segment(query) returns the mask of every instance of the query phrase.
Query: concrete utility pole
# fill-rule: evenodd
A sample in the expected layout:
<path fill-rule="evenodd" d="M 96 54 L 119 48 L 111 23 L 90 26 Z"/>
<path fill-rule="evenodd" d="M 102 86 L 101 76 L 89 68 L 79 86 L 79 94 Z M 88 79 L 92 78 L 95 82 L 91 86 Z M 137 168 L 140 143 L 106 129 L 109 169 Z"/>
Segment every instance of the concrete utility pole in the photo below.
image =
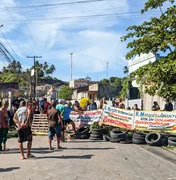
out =
<path fill-rule="evenodd" d="M 106 65 L 106 77 L 108 80 L 108 67 L 109 69 L 108 65 L 109 67 L 109 62 L 107 62 Z"/>
<path fill-rule="evenodd" d="M 36 76 L 35 66 L 36 58 L 42 58 L 42 56 L 27 56 L 27 58 L 33 58 L 34 60 L 34 72 L 33 85 L 33 96 L 34 100 L 36 96 L 36 78 L 35 74 Z"/>
<path fill-rule="evenodd" d="M 70 69 L 70 74 L 71 78 L 70 76 L 70 81 L 72 81 L 72 59 L 73 53 L 70 53 L 71 58 L 71 62 L 70 66 L 71 64 Z"/>

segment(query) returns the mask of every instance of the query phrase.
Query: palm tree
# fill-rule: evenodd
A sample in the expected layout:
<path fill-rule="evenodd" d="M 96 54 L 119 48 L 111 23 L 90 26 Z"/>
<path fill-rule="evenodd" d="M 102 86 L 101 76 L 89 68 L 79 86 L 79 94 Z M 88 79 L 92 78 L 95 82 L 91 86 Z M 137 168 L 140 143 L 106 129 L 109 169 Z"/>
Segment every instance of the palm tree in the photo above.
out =
<path fill-rule="evenodd" d="M 42 66 L 45 71 L 48 67 L 48 63 L 46 62 L 45 62 L 44 63 Z"/>
<path fill-rule="evenodd" d="M 128 74 L 129 72 L 129 70 L 127 66 L 124 66 L 123 70 L 124 74 Z"/>

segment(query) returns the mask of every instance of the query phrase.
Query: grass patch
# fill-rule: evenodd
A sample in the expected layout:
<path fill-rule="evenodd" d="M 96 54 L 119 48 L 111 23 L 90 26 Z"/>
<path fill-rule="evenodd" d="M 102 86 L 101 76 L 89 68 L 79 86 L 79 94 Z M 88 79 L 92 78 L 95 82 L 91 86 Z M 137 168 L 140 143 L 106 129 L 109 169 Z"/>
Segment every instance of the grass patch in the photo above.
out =
<path fill-rule="evenodd" d="M 166 146 L 168 147 L 163 147 L 163 149 L 169 150 L 173 150 L 171 151 L 176 150 L 176 146 Z"/>

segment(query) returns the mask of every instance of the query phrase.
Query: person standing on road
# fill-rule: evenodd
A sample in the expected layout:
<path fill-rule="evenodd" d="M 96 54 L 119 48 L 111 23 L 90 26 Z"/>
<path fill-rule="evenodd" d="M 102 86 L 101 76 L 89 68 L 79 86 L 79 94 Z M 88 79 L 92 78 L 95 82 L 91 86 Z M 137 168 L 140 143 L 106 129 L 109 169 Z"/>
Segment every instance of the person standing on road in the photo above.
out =
<path fill-rule="evenodd" d="M 57 149 L 63 148 L 60 146 L 61 130 L 61 129 L 63 125 L 62 120 L 60 116 L 60 114 L 58 110 L 56 110 L 56 103 L 52 103 L 51 105 L 51 109 L 48 110 L 47 115 L 48 122 L 49 126 L 49 132 L 48 136 L 49 140 L 49 150 L 53 150 L 52 143 L 53 138 L 56 134 L 57 142 Z"/>
<path fill-rule="evenodd" d="M 3 129 L 1 125 L 2 119 L 2 102 L 0 100 L 0 151 L 2 151 L 2 145 L 3 133 Z"/>
<path fill-rule="evenodd" d="M 9 125 L 8 120 L 8 114 L 7 109 L 9 105 L 8 101 L 5 101 L 5 102 L 2 109 L 1 110 L 1 133 L 2 135 L 0 144 L 4 143 L 3 144 L 3 150 L 7 151 L 8 150 L 9 150 L 6 146 L 7 139 L 8 129 L 9 131 L 8 126 L 9 126 L 8 123 Z"/>
<path fill-rule="evenodd" d="M 50 105 L 50 103 L 46 100 L 48 99 L 44 98 L 44 105 L 43 114 L 47 114 L 48 109 Z"/>
<path fill-rule="evenodd" d="M 66 104 L 63 115 L 63 125 L 66 126 L 69 124 L 71 124 L 74 131 L 76 133 L 75 123 L 71 120 L 69 116 L 70 116 L 71 111 L 75 110 L 71 107 L 71 102 L 67 102 L 67 106 Z"/>
<path fill-rule="evenodd" d="M 64 100 L 60 99 L 59 98 L 58 103 L 56 106 L 56 109 L 59 113 L 60 111 L 60 115 L 62 118 L 64 111 L 65 107 L 64 102 Z"/>
<path fill-rule="evenodd" d="M 26 107 L 26 103 L 25 101 L 21 101 L 20 103 L 20 107 L 16 112 L 14 116 L 14 121 L 18 126 L 18 134 L 19 138 L 18 138 L 20 153 L 21 151 L 21 158 L 22 160 L 25 159 L 23 148 L 23 142 L 28 141 L 27 148 L 27 158 L 34 157 L 30 152 L 32 145 L 32 133 L 31 128 L 29 124 L 30 118 L 30 109 Z"/>
<path fill-rule="evenodd" d="M 165 103 L 163 111 L 173 111 L 173 105 L 169 100 L 169 98 L 167 98 L 165 99 L 166 105 Z"/>

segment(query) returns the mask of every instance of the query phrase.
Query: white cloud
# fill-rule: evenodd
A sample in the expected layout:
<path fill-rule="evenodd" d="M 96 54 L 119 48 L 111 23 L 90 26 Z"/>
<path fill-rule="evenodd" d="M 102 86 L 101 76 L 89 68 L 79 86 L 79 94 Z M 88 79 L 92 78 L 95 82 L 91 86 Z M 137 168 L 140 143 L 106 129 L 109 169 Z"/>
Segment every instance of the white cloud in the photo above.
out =
<path fill-rule="evenodd" d="M 121 32 L 111 28 L 118 25 L 119 21 L 114 15 L 113 19 L 107 16 L 103 17 L 82 18 L 84 17 L 77 18 L 80 16 L 86 16 L 94 14 L 114 14 L 118 12 L 129 12 L 128 0 L 118 1 L 109 0 L 111 1 L 105 1 L 87 4 L 60 6 L 57 8 L 48 8 L 42 13 L 41 11 L 21 10 L 32 35 L 35 40 L 37 47 L 33 43 L 28 31 L 22 22 L 19 24 L 25 35 L 28 39 L 28 41 L 38 53 L 37 55 L 41 55 L 44 57 L 39 61 L 47 61 L 56 65 L 57 71 L 55 74 L 60 74 L 61 78 L 68 80 L 69 67 L 70 63 L 70 52 L 74 52 L 73 61 L 74 71 L 80 74 L 86 71 L 89 73 L 101 72 L 105 71 L 106 63 L 108 60 L 110 69 L 117 69 L 117 72 L 127 62 L 124 61 L 125 49 L 125 45 L 120 42 Z M 28 44 L 21 36 L 14 38 L 20 46 L 22 46 L 23 53 L 20 53 L 20 49 L 16 47 L 12 39 L 10 42 L 20 57 L 23 57 L 24 66 L 29 66 L 29 60 L 26 60 L 26 55 L 34 55 Z M 36 22 L 31 22 L 26 19 L 33 19 L 35 18 L 59 18 L 48 22 L 47 20 Z M 15 25 L 8 25 L 7 30 L 12 34 L 14 33 Z M 14 14 L 16 20 L 22 19 L 16 10 Z M 33 1 L 33 4 L 48 3 L 48 1 Z M 10 6 L 15 6 L 12 0 L 8 0 L 7 5 Z M 6 19 L 3 14 L 3 21 L 10 20 L 9 14 Z M 69 19 L 59 19 L 60 17 L 74 17 Z M 59 3 L 55 0 L 53 0 L 49 3 Z M 61 2 L 70 2 L 70 0 L 65 0 Z M 18 6 L 19 2 L 17 2 Z"/>

